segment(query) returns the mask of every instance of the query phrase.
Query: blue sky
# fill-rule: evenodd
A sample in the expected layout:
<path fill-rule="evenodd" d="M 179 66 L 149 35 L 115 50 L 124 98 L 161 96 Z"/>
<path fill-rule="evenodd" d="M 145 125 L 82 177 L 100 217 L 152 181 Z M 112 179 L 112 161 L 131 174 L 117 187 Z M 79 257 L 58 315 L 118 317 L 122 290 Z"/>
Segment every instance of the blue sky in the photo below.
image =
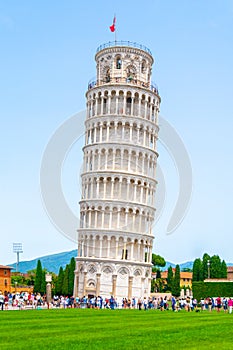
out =
<path fill-rule="evenodd" d="M 41 161 L 45 147 L 55 130 L 69 117 L 85 108 L 85 94 L 88 82 L 95 74 L 94 54 L 100 44 L 114 40 L 114 36 L 109 29 L 115 12 L 117 19 L 117 39 L 136 41 L 150 48 L 154 56 L 153 79 L 158 85 L 162 100 L 161 115 L 173 125 L 183 141 L 191 159 L 193 172 L 193 194 L 187 215 L 177 230 L 170 235 L 165 232 L 178 194 L 178 176 L 172 160 L 162 145 L 159 145 L 159 162 L 166 180 L 166 202 L 161 218 L 154 228 L 155 241 L 154 252 L 173 262 L 178 263 L 200 257 L 203 253 L 218 254 L 227 261 L 233 261 L 232 250 L 232 203 L 233 193 L 232 178 L 233 166 L 232 158 L 233 144 L 232 137 L 233 123 L 232 119 L 233 73 L 233 1 L 146 1 L 129 1 L 107 2 L 49 1 L 32 2 L 15 0 L 0 3 L 0 38 L 1 42 L 0 69 L 1 132 L 0 143 L 1 168 L 0 177 L 1 188 L 0 217 L 1 233 L 0 264 L 16 261 L 11 247 L 13 242 L 22 242 L 24 251 L 20 258 L 26 260 L 53 253 L 74 249 L 76 245 L 60 234 L 52 224 L 45 211 L 41 199 L 39 178 Z M 79 213 L 80 190 L 77 179 L 82 160 L 82 139 L 71 150 L 64 165 L 63 174 L 63 190 L 68 203 L 74 212 Z"/>

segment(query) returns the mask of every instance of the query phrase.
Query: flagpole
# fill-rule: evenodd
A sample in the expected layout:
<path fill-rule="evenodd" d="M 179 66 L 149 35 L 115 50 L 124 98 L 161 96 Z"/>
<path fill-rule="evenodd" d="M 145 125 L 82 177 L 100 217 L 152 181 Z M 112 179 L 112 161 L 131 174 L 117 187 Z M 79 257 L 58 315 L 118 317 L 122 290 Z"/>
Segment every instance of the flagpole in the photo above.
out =
<path fill-rule="evenodd" d="M 117 39 L 116 34 L 116 14 L 114 14 L 115 22 L 115 46 L 116 44 Z"/>

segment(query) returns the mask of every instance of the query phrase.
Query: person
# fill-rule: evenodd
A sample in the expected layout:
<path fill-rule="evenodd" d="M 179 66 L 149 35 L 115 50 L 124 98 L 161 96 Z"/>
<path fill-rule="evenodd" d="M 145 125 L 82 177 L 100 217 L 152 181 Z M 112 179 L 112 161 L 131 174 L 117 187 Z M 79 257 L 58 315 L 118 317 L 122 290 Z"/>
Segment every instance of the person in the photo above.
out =
<path fill-rule="evenodd" d="M 143 306 L 144 304 L 144 310 L 147 311 L 148 309 L 148 305 L 146 297 L 144 297 Z"/>
<path fill-rule="evenodd" d="M 0 294 L 0 307 L 3 312 L 4 306 L 4 297 L 1 291 Z"/>
<path fill-rule="evenodd" d="M 227 298 L 224 297 L 222 302 L 224 311 L 224 313 L 227 313 L 228 309 L 228 302 Z"/>
<path fill-rule="evenodd" d="M 136 299 L 137 298 L 133 297 L 132 302 L 132 308 L 135 309 L 136 307 Z"/>
<path fill-rule="evenodd" d="M 216 299 L 217 307 L 217 312 L 221 312 L 220 311 L 222 305 L 222 301 L 220 296 Z"/>
<path fill-rule="evenodd" d="M 8 294 L 6 291 L 4 294 L 4 300 L 5 310 L 8 310 L 9 299 Z"/>
<path fill-rule="evenodd" d="M 160 299 L 160 305 L 159 303 L 160 309 L 160 311 L 164 311 L 164 301 L 162 297 Z"/>
<path fill-rule="evenodd" d="M 211 313 L 212 310 L 212 300 L 209 296 L 208 298 L 208 308 Z"/>
<path fill-rule="evenodd" d="M 172 311 L 175 311 L 176 307 L 176 300 L 174 296 L 172 296 L 172 301 L 171 299 L 172 303 Z"/>
<path fill-rule="evenodd" d="M 201 306 L 201 310 L 204 311 L 205 307 L 205 303 L 203 298 L 202 297 L 200 302 Z"/>
<path fill-rule="evenodd" d="M 138 309 L 141 310 L 142 305 L 142 301 L 140 297 L 138 300 Z"/>
<path fill-rule="evenodd" d="M 233 301 L 230 297 L 228 301 L 229 313 L 231 314 L 232 313 Z"/>
<path fill-rule="evenodd" d="M 186 308 L 185 306 L 186 311 L 190 312 L 190 298 L 191 297 L 187 296 L 186 301 Z"/>
<path fill-rule="evenodd" d="M 109 301 L 111 311 L 112 310 L 114 310 L 115 305 L 115 301 L 113 296 L 112 295 Z"/>
<path fill-rule="evenodd" d="M 192 302 L 193 306 L 193 309 L 196 309 L 197 307 L 197 300 L 195 297 Z"/>

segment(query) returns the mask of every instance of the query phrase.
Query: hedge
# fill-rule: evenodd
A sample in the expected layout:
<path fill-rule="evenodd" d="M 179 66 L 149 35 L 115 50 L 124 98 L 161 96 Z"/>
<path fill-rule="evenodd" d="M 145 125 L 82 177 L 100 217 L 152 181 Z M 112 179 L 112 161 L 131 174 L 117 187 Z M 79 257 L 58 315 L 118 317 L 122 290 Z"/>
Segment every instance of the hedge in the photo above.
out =
<path fill-rule="evenodd" d="M 199 300 L 203 298 L 212 297 L 219 297 L 217 296 L 224 297 L 233 297 L 233 282 L 193 282 L 192 287 L 193 297 Z"/>

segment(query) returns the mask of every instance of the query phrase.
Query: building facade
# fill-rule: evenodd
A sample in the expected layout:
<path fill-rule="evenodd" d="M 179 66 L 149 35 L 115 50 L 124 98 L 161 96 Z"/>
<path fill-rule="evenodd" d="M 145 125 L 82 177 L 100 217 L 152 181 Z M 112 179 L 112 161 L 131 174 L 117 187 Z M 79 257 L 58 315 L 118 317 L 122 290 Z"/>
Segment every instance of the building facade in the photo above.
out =
<path fill-rule="evenodd" d="M 184 288 L 192 289 L 192 272 L 182 271 L 180 273 L 180 287 L 182 288 L 186 287 Z M 167 270 L 161 273 L 161 277 L 163 280 L 164 284 L 168 283 L 167 282 L 168 272 Z M 175 274 L 175 268 L 172 268 L 173 273 L 173 277 Z"/>
<path fill-rule="evenodd" d="M 86 95 L 87 105 L 87 114 L 85 124 L 86 135 L 83 149 L 82 196 L 80 203 L 80 227 L 78 231 L 78 256 L 76 260 L 74 295 L 80 297 L 90 295 L 106 297 L 112 295 L 117 298 L 147 297 L 150 292 L 151 282 L 151 262 L 153 242 L 152 226 L 155 214 L 156 168 L 158 155 L 156 145 L 158 137 L 158 118 L 160 103 L 160 97 L 156 86 L 151 81 L 153 58 L 150 50 L 143 46 L 135 43 L 125 42 L 114 42 L 100 46 L 95 54 L 97 78 L 89 83 Z"/>
<path fill-rule="evenodd" d="M 0 290 L 3 294 L 6 290 L 6 292 L 11 291 L 11 270 L 12 268 L 8 266 L 2 265 L 0 265 Z"/>

